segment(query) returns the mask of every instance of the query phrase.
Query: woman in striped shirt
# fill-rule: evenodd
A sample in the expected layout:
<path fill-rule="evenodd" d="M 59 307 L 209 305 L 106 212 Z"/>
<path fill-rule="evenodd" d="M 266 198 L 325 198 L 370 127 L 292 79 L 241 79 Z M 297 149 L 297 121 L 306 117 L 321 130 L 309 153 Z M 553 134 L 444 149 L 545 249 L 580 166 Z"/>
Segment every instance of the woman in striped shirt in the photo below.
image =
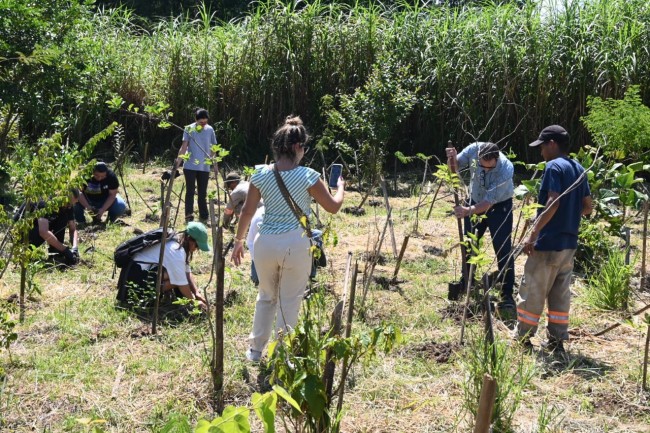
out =
<path fill-rule="evenodd" d="M 306 144 L 309 137 L 300 117 L 289 116 L 273 136 L 271 146 L 276 163 L 257 170 L 251 178 L 249 190 L 239 221 L 232 258 L 235 265 L 240 265 L 244 252 L 243 245 L 250 222 L 257 208 L 258 202 L 263 199 L 266 211 L 254 243 L 254 261 L 260 282 L 254 317 L 253 329 L 249 338 L 250 346 L 245 356 L 252 361 L 259 361 L 263 350 L 272 334 L 274 318 L 276 322 L 275 329 L 287 332 L 297 323 L 300 306 L 311 269 L 310 241 L 299 221 L 288 205 L 279 187 L 273 169 L 277 169 L 290 195 L 308 218 L 311 212 L 310 206 L 312 198 L 328 212 L 335 213 L 339 211 L 344 199 L 344 180 L 339 177 L 336 194 L 332 197 L 317 171 L 299 165 L 308 148 Z"/>

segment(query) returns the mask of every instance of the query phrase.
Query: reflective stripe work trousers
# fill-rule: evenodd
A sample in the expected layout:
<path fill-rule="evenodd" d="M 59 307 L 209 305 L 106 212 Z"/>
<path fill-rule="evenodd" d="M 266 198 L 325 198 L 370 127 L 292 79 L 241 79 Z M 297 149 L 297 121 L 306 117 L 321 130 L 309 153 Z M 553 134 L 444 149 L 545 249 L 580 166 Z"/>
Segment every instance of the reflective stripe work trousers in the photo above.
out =
<path fill-rule="evenodd" d="M 526 261 L 524 273 L 524 282 L 520 288 L 517 300 L 517 312 L 518 320 L 516 332 L 519 338 L 534 336 L 537 330 L 539 320 L 546 302 L 548 305 L 548 321 L 547 330 L 549 338 L 560 340 L 568 340 L 568 332 L 570 301 L 570 287 L 574 261 L 575 249 L 558 251 L 535 251 Z"/>

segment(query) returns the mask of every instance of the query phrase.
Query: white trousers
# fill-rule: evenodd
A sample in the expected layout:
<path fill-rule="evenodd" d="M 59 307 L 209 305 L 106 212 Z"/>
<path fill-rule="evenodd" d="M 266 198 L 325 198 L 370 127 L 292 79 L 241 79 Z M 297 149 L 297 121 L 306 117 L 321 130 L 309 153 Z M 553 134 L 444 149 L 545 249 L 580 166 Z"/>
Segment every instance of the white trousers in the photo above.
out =
<path fill-rule="evenodd" d="M 296 325 L 301 304 L 307 284 L 311 268 L 310 242 L 303 229 L 299 228 L 290 232 L 279 234 L 259 234 L 254 243 L 254 254 L 253 258 L 260 283 L 256 304 L 252 331 L 249 337 L 250 346 L 253 350 L 262 351 L 266 345 L 274 329 L 287 332 Z M 275 328 L 272 326 L 275 319 Z"/>

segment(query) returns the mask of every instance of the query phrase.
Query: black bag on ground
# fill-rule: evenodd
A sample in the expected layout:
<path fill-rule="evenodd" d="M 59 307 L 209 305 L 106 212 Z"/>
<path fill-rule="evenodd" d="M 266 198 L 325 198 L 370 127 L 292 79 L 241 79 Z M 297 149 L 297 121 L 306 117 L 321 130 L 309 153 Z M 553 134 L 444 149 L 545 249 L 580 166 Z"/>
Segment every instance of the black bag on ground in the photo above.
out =
<path fill-rule="evenodd" d="M 154 245 L 161 243 L 162 239 L 163 229 L 159 228 L 144 233 L 123 242 L 117 247 L 114 253 L 114 261 L 117 268 L 122 268 L 128 265 L 136 253 Z M 176 234 L 173 229 L 167 229 L 167 240 Z"/>

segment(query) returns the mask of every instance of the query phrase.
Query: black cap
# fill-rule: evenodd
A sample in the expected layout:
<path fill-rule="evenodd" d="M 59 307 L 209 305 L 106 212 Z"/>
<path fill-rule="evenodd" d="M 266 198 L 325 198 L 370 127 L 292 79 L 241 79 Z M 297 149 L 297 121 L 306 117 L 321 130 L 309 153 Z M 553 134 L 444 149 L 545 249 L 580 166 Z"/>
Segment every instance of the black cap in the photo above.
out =
<path fill-rule="evenodd" d="M 557 125 L 552 125 L 544 128 L 539 135 L 537 140 L 528 145 L 533 147 L 541 144 L 541 143 L 553 140 L 561 144 L 567 143 L 569 140 L 569 135 L 567 131 L 561 126 Z"/>

